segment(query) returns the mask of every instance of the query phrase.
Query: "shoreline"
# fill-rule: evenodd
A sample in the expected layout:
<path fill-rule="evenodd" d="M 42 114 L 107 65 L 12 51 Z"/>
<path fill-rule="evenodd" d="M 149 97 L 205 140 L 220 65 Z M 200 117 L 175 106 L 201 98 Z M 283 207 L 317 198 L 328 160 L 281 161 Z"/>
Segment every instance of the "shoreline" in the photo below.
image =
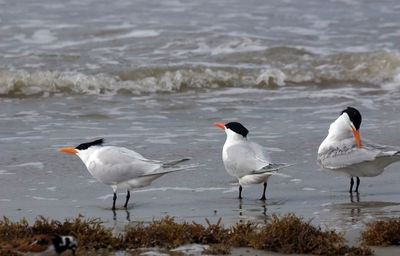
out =
<path fill-rule="evenodd" d="M 278 256 L 290 255 L 294 256 L 301 255 L 310 255 L 308 254 L 287 254 L 269 251 L 258 250 L 251 248 L 243 247 L 241 248 L 233 248 L 230 255 L 235 256 L 247 255 L 256 256 L 256 255 L 261 256 L 265 255 Z M 373 246 L 369 247 L 373 250 L 375 256 L 387 256 L 400 255 L 400 246 L 379 247 L 375 246 Z"/>
<path fill-rule="evenodd" d="M 324 231 L 318 226 L 311 225 L 311 220 L 306 220 L 293 214 L 287 214 L 283 216 L 271 215 L 265 224 L 257 224 L 249 222 L 226 227 L 221 222 L 221 218 L 215 223 L 206 219 L 206 226 L 195 222 L 180 222 L 169 216 L 147 223 L 127 223 L 124 228 L 118 231 L 113 227 L 106 227 L 105 222 L 98 218 L 90 218 L 86 219 L 81 216 L 74 219 L 65 219 L 64 222 L 39 216 L 31 226 L 26 219 L 15 222 L 4 216 L 0 221 L 0 255 L 7 254 L 9 245 L 16 244 L 35 235 L 44 234 L 73 235 L 77 239 L 79 246 L 76 255 L 95 255 L 99 253 L 103 255 L 122 255 L 141 252 L 161 254 L 165 252 L 172 254 L 176 253 L 186 255 L 307 255 L 374 255 L 383 256 L 400 254 L 400 246 L 392 245 L 397 243 L 396 239 L 391 239 L 394 235 L 385 227 L 390 226 L 391 232 L 397 232 L 397 228 L 400 222 L 397 217 L 384 221 L 376 221 L 366 224 L 366 229 L 361 233 L 358 245 L 349 245 L 344 236 L 344 232 L 338 233 L 332 229 Z M 379 243 L 384 246 L 367 246 L 368 243 Z"/>

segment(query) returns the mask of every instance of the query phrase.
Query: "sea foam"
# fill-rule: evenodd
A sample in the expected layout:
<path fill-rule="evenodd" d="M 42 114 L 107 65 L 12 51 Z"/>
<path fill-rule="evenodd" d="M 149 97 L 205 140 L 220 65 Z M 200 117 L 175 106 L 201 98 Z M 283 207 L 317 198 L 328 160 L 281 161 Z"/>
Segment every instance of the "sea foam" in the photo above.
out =
<path fill-rule="evenodd" d="M 101 73 L 87 74 L 76 71 L 33 71 L 29 72 L 24 70 L 0 72 L 0 95 L 8 97 L 28 97 L 60 95 L 103 95 L 156 93 L 175 92 L 197 89 L 236 88 L 247 88 L 272 89 L 290 85 L 312 86 L 323 88 L 343 88 L 351 84 L 356 85 L 357 88 L 369 88 L 373 87 L 380 90 L 388 91 L 397 90 L 400 86 L 400 52 L 388 52 L 384 51 L 359 53 L 342 53 L 325 56 L 321 55 L 311 55 L 307 52 L 291 49 L 290 63 L 281 63 L 277 65 L 266 65 L 257 67 L 247 66 L 222 66 L 194 65 L 172 66 L 155 66 L 129 69 L 108 73 Z M 268 55 L 274 56 L 275 51 L 281 55 L 282 49 L 268 49 Z"/>

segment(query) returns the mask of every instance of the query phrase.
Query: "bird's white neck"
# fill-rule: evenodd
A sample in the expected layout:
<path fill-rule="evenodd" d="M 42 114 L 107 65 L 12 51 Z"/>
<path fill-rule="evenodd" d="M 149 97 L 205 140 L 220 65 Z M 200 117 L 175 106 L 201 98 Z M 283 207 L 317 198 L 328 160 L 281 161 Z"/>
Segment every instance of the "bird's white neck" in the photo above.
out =
<path fill-rule="evenodd" d="M 229 130 L 226 130 L 227 137 L 225 142 L 224 146 L 228 146 L 245 141 L 248 139 L 244 137 L 243 136 L 232 131 L 228 129 Z"/>
<path fill-rule="evenodd" d="M 338 145 L 336 144 L 346 139 L 353 138 L 352 130 L 350 124 L 351 122 L 347 114 L 343 114 L 335 120 L 330 126 L 328 134 L 324 141 L 321 144 L 319 148 L 318 153 L 320 153 L 332 147 L 334 147 Z"/>
<path fill-rule="evenodd" d="M 90 156 L 94 153 L 93 152 L 99 148 L 98 146 L 92 146 L 87 149 L 79 151 L 77 154 L 86 166 L 89 161 Z"/>

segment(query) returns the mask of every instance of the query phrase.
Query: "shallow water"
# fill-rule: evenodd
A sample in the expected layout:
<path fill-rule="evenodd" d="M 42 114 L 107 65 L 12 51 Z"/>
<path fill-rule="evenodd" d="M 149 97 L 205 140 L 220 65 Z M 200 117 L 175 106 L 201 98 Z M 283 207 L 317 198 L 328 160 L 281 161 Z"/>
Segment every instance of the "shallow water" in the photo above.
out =
<path fill-rule="evenodd" d="M 399 145 L 400 72 L 398 11 L 400 7 L 395 1 L 366 2 L 350 1 L 309 1 L 305 4 L 295 1 L 245 2 L 192 2 L 166 1 L 163 5 L 150 1 L 136 1 L 133 7 L 130 1 L 117 1 L 111 5 L 87 0 L 67 3 L 37 3 L 0 8 L 2 39 L 0 43 L 0 135 L 0 214 L 18 220 L 23 217 L 33 220 L 38 215 L 59 219 L 78 216 L 99 217 L 118 227 L 130 221 L 147 221 L 169 215 L 181 220 L 205 223 L 205 217 L 214 223 L 221 217 L 225 225 L 248 220 L 263 222 L 268 214 L 293 212 L 322 226 L 346 232 L 353 243 L 366 221 L 400 215 L 398 183 L 400 164 L 394 164 L 378 177 L 361 179 L 360 194 L 352 197 L 348 194 L 349 179 L 342 174 L 323 170 L 316 164 L 316 152 L 331 123 L 345 106 L 352 105 L 363 113 L 361 136 L 381 144 Z M 111 211 L 112 189 L 93 179 L 77 157 L 60 153 L 57 149 L 64 146 L 73 146 L 98 138 L 105 138 L 106 144 L 131 148 L 149 158 L 164 160 L 188 157 L 202 166 L 193 170 L 165 175 L 148 187 L 133 191 L 129 210 L 122 209 L 126 191 L 120 191 L 115 214 Z M 266 202 L 259 201 L 263 185 L 244 187 L 243 200 L 237 200 L 238 183 L 224 171 L 220 154 L 226 135 L 213 122 L 241 121 L 250 130 L 249 139 L 264 146 L 274 162 L 295 163 L 269 179 Z"/>
<path fill-rule="evenodd" d="M 361 178 L 360 196 L 350 197 L 348 191 L 349 179 L 342 174 L 320 169 L 316 162 L 316 151 L 330 123 L 338 114 L 338 110 L 349 104 L 360 106 L 364 114 L 363 137 L 387 144 L 396 144 L 399 121 L 394 119 L 398 110 L 391 105 L 378 104 L 371 108 L 362 102 L 376 96 L 365 96 L 362 101 L 328 97 L 314 100 L 301 99 L 296 92 L 291 99 L 270 100 L 271 96 L 288 95 L 293 88 L 284 88 L 270 91 L 255 89 L 240 90 L 230 89 L 133 97 L 122 96 L 106 99 L 90 96 L 63 98 L 48 98 L 41 101 L 29 99 L 8 99 L 2 103 L 4 109 L 13 109 L 2 116 L 0 120 L 7 126 L 8 133 L 0 139 L 3 146 L 1 178 L 0 201 L 2 214 L 17 219 L 25 217 L 31 220 L 40 215 L 61 219 L 82 214 L 87 217 L 96 216 L 119 226 L 129 221 L 147 221 L 167 215 L 176 216 L 177 220 L 193 221 L 204 223 L 206 218 L 216 222 L 221 216 L 225 225 L 247 220 L 263 222 L 268 214 L 293 212 L 323 226 L 343 231 L 360 230 L 366 221 L 391 216 L 399 216 L 400 205 L 397 185 L 399 164 L 392 165 L 381 175 L 375 178 Z M 105 138 L 106 144 L 132 148 L 149 158 L 166 160 L 189 156 L 193 162 L 203 165 L 193 170 L 169 174 L 158 179 L 151 186 L 133 191 L 130 206 L 127 211 L 122 208 L 126 192 L 121 190 L 117 203 L 119 207 L 115 214 L 111 211 L 112 189 L 94 180 L 77 157 L 57 152 L 58 147 L 75 145 L 95 138 Z M 269 179 L 266 203 L 258 200 L 262 191 L 262 185 L 254 185 L 243 188 L 244 200 L 237 200 L 238 186 L 235 180 L 226 173 L 221 162 L 221 151 L 225 138 L 225 133 L 212 124 L 216 121 L 225 121 L 239 120 L 250 129 L 249 139 L 264 145 L 274 161 L 296 163 Z M 381 129 L 379 120 L 387 120 L 385 128 Z M 36 110 L 24 111 L 25 108 Z"/>

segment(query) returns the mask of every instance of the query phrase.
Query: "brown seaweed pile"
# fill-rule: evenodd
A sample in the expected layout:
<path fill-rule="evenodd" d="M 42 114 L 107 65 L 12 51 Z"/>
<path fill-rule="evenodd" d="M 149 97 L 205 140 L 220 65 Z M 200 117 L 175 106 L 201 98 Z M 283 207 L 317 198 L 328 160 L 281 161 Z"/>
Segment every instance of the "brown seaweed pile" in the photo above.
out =
<path fill-rule="evenodd" d="M 366 230 L 361 233 L 361 238 L 364 243 L 371 246 L 381 246 L 400 245 L 400 218 L 393 218 L 386 220 L 374 221 L 366 224 Z"/>
<path fill-rule="evenodd" d="M 184 244 L 198 243 L 199 244 L 225 244 L 229 239 L 229 230 L 222 227 L 220 218 L 216 224 L 212 224 L 206 219 L 208 226 L 206 227 L 200 224 L 194 222 L 190 223 L 185 222 L 181 223 L 175 222 L 173 217 L 166 217 L 160 220 L 156 220 L 147 225 L 142 224 L 138 224 L 134 226 L 128 227 L 125 236 L 124 242 L 129 248 L 152 247 L 174 248 Z"/>
<path fill-rule="evenodd" d="M 247 247 L 284 253 L 296 253 L 320 255 L 372 255 L 372 251 L 367 247 L 350 247 L 346 245 L 342 234 L 331 231 L 323 231 L 293 214 L 288 214 L 282 217 L 273 214 L 264 225 L 257 225 L 250 223 L 239 223 L 231 227 L 224 228 L 220 219 L 214 224 L 206 220 L 207 225 L 203 225 L 193 222 L 176 222 L 173 217 L 165 217 L 159 220 L 154 220 L 148 224 L 142 224 L 126 225 L 124 234 L 114 235 L 111 228 L 106 228 L 101 220 L 96 218 L 84 219 L 82 215 L 74 219 L 68 219 L 63 222 L 39 217 L 31 227 L 25 219 L 18 222 L 14 222 L 5 217 L 0 221 L 0 238 L 3 244 L 16 239 L 29 237 L 38 234 L 51 234 L 72 235 L 77 238 L 79 246 L 76 255 L 106 255 L 119 250 L 124 250 L 134 253 L 136 249 L 155 247 L 169 249 L 186 244 L 206 244 L 210 246 L 203 252 L 209 254 L 229 254 L 231 247 Z M 4 252 L 0 249 L 0 255 L 9 255 Z"/>
<path fill-rule="evenodd" d="M 249 242 L 252 248 L 274 251 L 284 253 L 294 253 L 320 255 L 372 255 L 372 251 L 366 247 L 350 247 L 345 244 L 345 240 L 343 234 L 332 231 L 323 231 L 319 228 L 315 227 L 310 224 L 311 221 L 305 221 L 291 213 L 281 218 L 275 215 L 273 215 L 269 222 L 258 231 L 256 231 L 256 235 L 251 238 Z"/>
<path fill-rule="evenodd" d="M 12 221 L 6 217 L 0 220 L 0 239 L 3 245 L 10 241 L 27 238 L 40 234 L 50 234 L 71 235 L 75 237 L 78 241 L 79 246 L 77 251 L 77 255 L 85 255 L 85 253 L 78 253 L 91 249 L 98 250 L 96 249 L 105 248 L 117 249 L 122 239 L 118 236 L 114 236 L 111 228 L 106 228 L 101 220 L 97 218 L 83 219 L 83 215 L 73 219 L 67 219 L 63 222 L 56 220 L 52 220 L 42 217 L 38 217 L 31 227 L 27 220 L 23 219 L 17 222 Z M 4 255 L 4 252 L 0 250 L 0 255 Z"/>

